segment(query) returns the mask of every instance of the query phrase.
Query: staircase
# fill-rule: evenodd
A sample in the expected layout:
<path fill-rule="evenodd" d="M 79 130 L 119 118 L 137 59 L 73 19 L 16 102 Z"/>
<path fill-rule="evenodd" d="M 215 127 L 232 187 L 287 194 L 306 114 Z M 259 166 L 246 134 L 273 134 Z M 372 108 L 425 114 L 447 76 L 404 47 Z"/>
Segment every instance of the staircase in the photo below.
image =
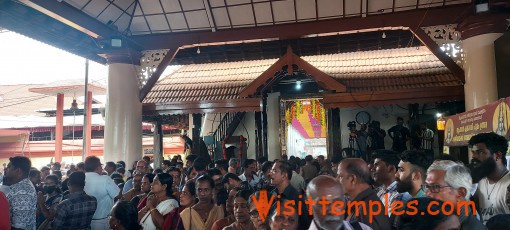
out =
<path fill-rule="evenodd" d="M 247 112 L 238 112 L 234 113 L 226 113 L 223 117 L 220 123 L 217 128 L 214 132 L 212 136 L 213 141 L 212 148 L 212 159 L 215 160 L 219 159 L 223 159 L 222 148 L 221 144 L 224 139 L 233 135 L 233 134 L 244 117 Z"/>

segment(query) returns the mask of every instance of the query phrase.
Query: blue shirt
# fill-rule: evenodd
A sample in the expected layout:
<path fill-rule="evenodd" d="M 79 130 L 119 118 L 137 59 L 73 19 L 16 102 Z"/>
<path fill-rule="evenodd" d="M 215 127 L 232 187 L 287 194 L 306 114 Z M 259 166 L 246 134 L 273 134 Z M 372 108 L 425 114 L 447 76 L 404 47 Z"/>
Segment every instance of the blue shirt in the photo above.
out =
<path fill-rule="evenodd" d="M 109 176 L 105 175 L 100 175 L 95 172 L 86 172 L 85 185 L 84 189 L 85 193 L 96 198 L 97 202 L 97 208 L 93 216 L 93 219 L 103 219 L 107 217 L 111 210 L 113 206 L 114 202 L 114 198 L 119 195 L 119 188 Z"/>

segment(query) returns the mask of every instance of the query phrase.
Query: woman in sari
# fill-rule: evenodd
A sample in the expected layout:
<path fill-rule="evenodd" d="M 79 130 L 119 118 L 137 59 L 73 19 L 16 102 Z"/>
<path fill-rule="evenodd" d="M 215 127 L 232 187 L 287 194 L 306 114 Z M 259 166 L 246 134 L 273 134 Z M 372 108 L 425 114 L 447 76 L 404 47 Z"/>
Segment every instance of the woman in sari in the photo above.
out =
<path fill-rule="evenodd" d="M 180 206 L 177 201 L 173 196 L 173 191 L 172 186 L 173 182 L 172 177 L 168 174 L 164 173 L 160 173 L 155 177 L 151 186 L 151 192 L 152 194 L 148 196 L 146 206 L 138 212 L 138 218 L 139 222 L 143 229 L 160 229 L 163 225 L 165 219 L 165 215 L 172 211 L 172 210 Z"/>
<path fill-rule="evenodd" d="M 248 201 L 252 193 L 252 190 L 241 190 L 236 193 L 233 204 L 234 204 L 234 210 L 235 222 L 230 225 L 222 229 L 224 230 L 256 230 L 256 229 L 250 218 Z"/>
<path fill-rule="evenodd" d="M 195 183 L 194 181 L 188 181 L 185 185 L 179 196 L 180 207 L 173 210 L 166 216 L 162 229 L 172 229 L 172 230 L 176 229 L 180 230 L 185 229 L 180 218 L 180 212 L 187 208 L 191 207 L 197 203 Z"/>
<path fill-rule="evenodd" d="M 235 222 L 234 211 L 234 202 L 235 196 L 239 189 L 235 188 L 230 190 L 225 206 L 226 213 L 226 217 L 215 222 L 212 227 L 212 230 L 221 230 L 225 227 Z"/>
<path fill-rule="evenodd" d="M 266 221 L 262 221 L 261 215 L 260 215 L 256 205 L 255 204 L 254 200 L 260 200 L 260 192 L 256 192 L 250 196 L 248 203 L 249 207 L 249 212 L 250 218 L 256 230 L 269 230 L 269 226 L 267 224 L 267 219 Z"/>
<path fill-rule="evenodd" d="M 193 206 L 189 208 L 184 209 L 180 214 L 185 230 L 207 230 L 211 229 L 214 222 L 224 217 L 223 208 L 214 204 L 213 199 L 214 186 L 214 182 L 208 175 L 204 175 L 199 177 L 196 181 L 196 193 L 199 199 L 198 203 Z"/>

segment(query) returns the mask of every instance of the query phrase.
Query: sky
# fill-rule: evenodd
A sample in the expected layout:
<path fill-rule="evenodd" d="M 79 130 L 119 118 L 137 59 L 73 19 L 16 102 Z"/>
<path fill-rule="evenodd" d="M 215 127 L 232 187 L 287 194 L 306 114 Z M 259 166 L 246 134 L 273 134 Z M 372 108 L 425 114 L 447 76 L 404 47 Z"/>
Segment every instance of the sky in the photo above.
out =
<path fill-rule="evenodd" d="M 0 33 L 0 85 L 27 84 L 43 84 L 61 80 L 72 79 L 85 79 L 85 58 L 73 54 L 13 32 L 8 31 Z M 105 85 L 108 73 L 108 67 L 90 60 L 89 71 L 89 82 L 98 81 Z"/>

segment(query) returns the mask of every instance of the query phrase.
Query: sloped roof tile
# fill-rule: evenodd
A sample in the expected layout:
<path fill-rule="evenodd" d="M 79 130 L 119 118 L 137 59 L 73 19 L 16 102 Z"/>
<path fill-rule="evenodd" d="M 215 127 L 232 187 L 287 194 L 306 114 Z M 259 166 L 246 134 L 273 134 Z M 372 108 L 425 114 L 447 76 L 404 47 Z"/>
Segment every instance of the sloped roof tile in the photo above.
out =
<path fill-rule="evenodd" d="M 322 55 L 300 57 L 327 74 L 333 77 L 346 86 L 349 92 L 376 91 L 443 86 L 454 86 L 463 84 L 425 47 L 414 48 L 407 48 Z M 238 93 L 270 67 L 277 59 L 261 60 L 187 65 L 183 66 L 157 83 L 145 99 L 143 103 L 154 103 L 233 99 L 239 98 Z"/>

